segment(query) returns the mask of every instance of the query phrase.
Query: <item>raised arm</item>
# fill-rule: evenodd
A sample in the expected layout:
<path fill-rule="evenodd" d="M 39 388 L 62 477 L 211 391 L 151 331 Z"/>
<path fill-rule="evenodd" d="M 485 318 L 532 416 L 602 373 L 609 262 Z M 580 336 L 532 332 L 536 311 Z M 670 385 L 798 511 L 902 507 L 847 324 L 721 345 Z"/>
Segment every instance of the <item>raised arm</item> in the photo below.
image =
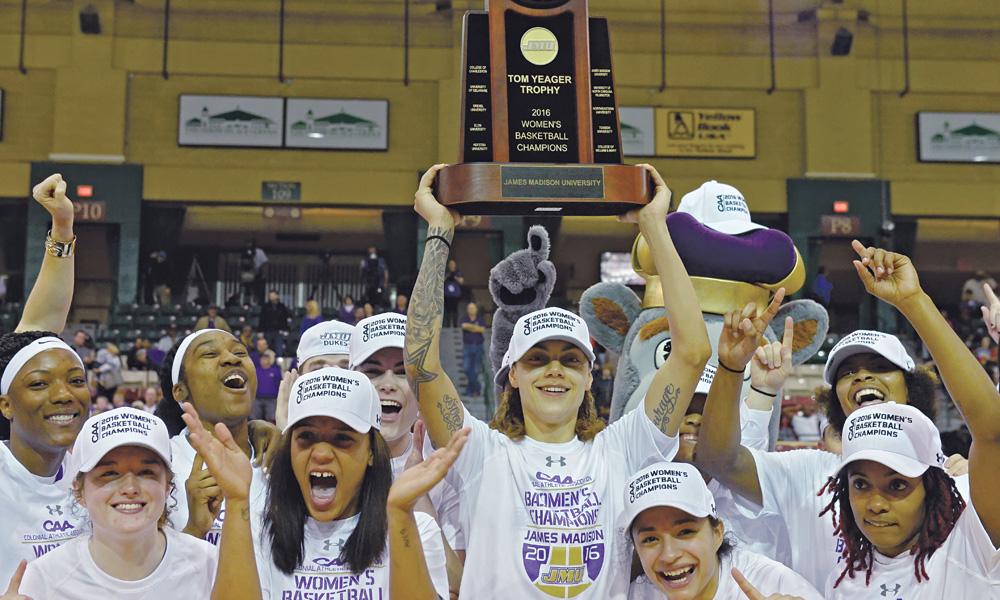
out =
<path fill-rule="evenodd" d="M 984 369 L 943 317 L 928 295 L 922 290 L 916 269 L 907 256 L 872 247 L 866 247 L 856 240 L 851 243 L 860 260 L 853 261 L 859 276 L 868 292 L 898 309 L 914 328 L 933 358 L 949 394 L 963 415 L 973 440 L 969 458 L 970 486 L 973 504 L 994 544 L 1000 546 L 1000 498 L 995 489 L 996 465 L 1000 464 L 1000 395 Z"/>
<path fill-rule="evenodd" d="M 225 497 L 227 513 L 223 523 L 219 549 L 219 559 L 210 600 L 262 600 L 251 531 L 249 494 L 252 477 L 252 468 L 248 457 L 238 446 L 228 428 L 222 423 L 216 424 L 214 437 L 202 424 L 197 412 L 190 403 L 184 403 L 182 417 L 189 430 L 189 441 L 204 461 Z"/>
<path fill-rule="evenodd" d="M 784 288 L 780 288 L 765 311 L 758 316 L 754 302 L 747 304 L 740 312 L 732 311 L 726 314 L 718 346 L 718 368 L 708 394 L 700 430 L 696 464 L 735 492 L 759 505 L 764 504 L 755 462 L 749 450 L 741 445 L 739 397 L 746 365 L 752 359 L 761 363 L 756 367 L 762 371 L 771 364 L 777 372 L 769 381 L 766 375 L 759 379 L 780 387 L 779 377 L 786 362 L 785 371 L 790 366 L 793 324 L 787 321 L 781 352 L 775 353 L 771 347 L 759 348 L 761 338 L 778 309 L 784 296 Z"/>
<path fill-rule="evenodd" d="M 698 380 L 707 361 L 711 355 L 711 347 L 697 297 L 687 272 L 673 244 L 666 224 L 671 192 L 658 172 L 651 165 L 641 165 L 654 180 L 655 192 L 653 200 L 637 212 L 628 213 L 622 220 L 638 222 L 640 231 L 650 248 L 655 267 L 661 279 L 665 310 L 672 338 L 672 351 L 655 375 L 645 396 L 644 407 L 646 414 L 663 433 L 670 436 L 676 435 L 694 392 Z"/>
<path fill-rule="evenodd" d="M 457 390 L 441 365 L 439 340 L 443 321 L 445 270 L 458 216 L 440 204 L 433 195 L 431 187 L 438 171 L 446 165 L 439 164 L 431 167 L 422 177 L 415 195 L 415 211 L 426 221 L 428 226 L 423 258 L 408 307 L 405 348 L 405 361 L 408 380 L 418 400 L 419 408 L 433 444 L 437 449 L 446 446 L 452 435 L 461 428 L 464 421 L 464 409 Z"/>
<path fill-rule="evenodd" d="M 23 313 L 15 331 L 49 331 L 59 334 L 65 328 L 73 295 L 74 283 L 75 251 L 68 256 L 57 256 L 46 249 L 38 276 L 24 307 Z M 76 239 L 73 232 L 74 214 L 73 204 L 66 196 L 66 183 L 59 174 L 53 174 L 33 188 L 33 197 L 52 217 L 51 239 L 56 242 L 71 243 Z"/>
<path fill-rule="evenodd" d="M 470 431 L 467 427 L 451 438 L 446 447 L 437 450 L 425 460 L 404 470 L 393 483 L 387 499 L 387 512 L 389 535 L 390 586 L 388 597 L 432 600 L 438 597 L 433 584 L 422 546 L 421 537 L 414 513 L 414 508 L 419 499 L 427 494 L 445 475 L 460 453 L 469 436 Z"/>

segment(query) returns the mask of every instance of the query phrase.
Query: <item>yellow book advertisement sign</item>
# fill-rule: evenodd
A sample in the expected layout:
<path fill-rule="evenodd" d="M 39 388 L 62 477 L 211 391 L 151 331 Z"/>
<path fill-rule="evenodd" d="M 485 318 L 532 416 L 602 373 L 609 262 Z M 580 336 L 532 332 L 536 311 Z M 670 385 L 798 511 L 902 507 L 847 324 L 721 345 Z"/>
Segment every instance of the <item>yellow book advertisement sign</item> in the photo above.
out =
<path fill-rule="evenodd" d="M 755 140 L 755 111 L 751 109 L 657 107 L 655 113 L 656 155 L 668 157 L 743 158 L 754 158 L 756 153 Z"/>

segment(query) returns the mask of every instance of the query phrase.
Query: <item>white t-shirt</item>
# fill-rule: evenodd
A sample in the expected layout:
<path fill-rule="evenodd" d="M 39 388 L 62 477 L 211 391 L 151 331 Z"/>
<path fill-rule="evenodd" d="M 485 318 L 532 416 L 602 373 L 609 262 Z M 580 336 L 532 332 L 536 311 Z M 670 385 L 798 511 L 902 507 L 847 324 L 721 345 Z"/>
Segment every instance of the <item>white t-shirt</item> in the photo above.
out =
<path fill-rule="evenodd" d="M 833 572 L 827 581 L 826 596 L 829 600 L 865 598 L 876 598 L 890 600 L 980 600 L 1000 598 L 1000 552 L 994 547 L 973 506 L 969 503 L 946 540 L 925 563 L 928 579 L 918 583 L 915 576 L 914 557 L 907 551 L 892 559 L 875 552 L 875 563 L 870 584 L 865 586 L 865 572 L 856 573 L 854 578 L 846 577 L 834 590 L 833 585 L 843 569 Z"/>
<path fill-rule="evenodd" d="M 734 566 L 765 596 L 778 593 L 801 597 L 805 600 L 823 600 L 823 596 L 804 578 L 784 565 L 764 556 L 736 548 L 721 561 L 717 591 L 711 600 L 746 600 L 745 594 L 741 591 L 731 574 L 731 570 Z M 628 599 L 633 600 L 663 600 L 668 597 L 643 574 L 631 584 Z"/>
<path fill-rule="evenodd" d="M 90 535 L 81 536 L 29 564 L 20 588 L 20 593 L 36 600 L 92 600 L 100 598 L 119 600 L 172 600 L 178 598 L 206 599 L 210 597 L 215 578 L 218 556 L 216 548 L 209 543 L 167 528 L 162 528 L 166 538 L 166 549 L 162 560 L 153 572 L 142 580 L 126 581 L 109 576 L 96 565 L 89 550 Z"/>
<path fill-rule="evenodd" d="M 437 514 L 437 521 L 450 547 L 454 550 L 465 550 L 465 538 L 459 523 L 459 500 L 457 492 L 448 481 L 443 480 L 432 488 L 428 495 L 431 502 Z M 403 454 L 398 457 L 391 458 L 391 467 L 394 480 L 405 468 L 406 462 L 413 450 L 412 437 L 411 442 Z M 434 450 L 429 437 L 425 434 L 423 452 L 425 460 Z"/>
<path fill-rule="evenodd" d="M 55 484 L 56 477 L 39 477 L 29 472 L 12 454 L 6 443 L 0 443 L 0 537 L 0 580 L 7 581 L 13 574 L 21 559 L 31 561 L 43 555 L 80 534 L 85 510 L 77 505 L 71 494 Z"/>
<path fill-rule="evenodd" d="M 186 428 L 171 439 L 172 467 L 174 478 L 174 488 L 168 501 L 170 526 L 179 531 L 184 531 L 189 515 L 185 484 L 191 472 L 196 453 L 187 436 L 188 430 Z M 267 483 L 262 468 L 253 466 L 250 494 L 251 524 L 253 532 L 259 531 L 266 505 Z M 222 524 L 225 518 L 225 503 L 223 502 L 220 512 L 204 539 L 217 546 L 221 535 Z"/>
<path fill-rule="evenodd" d="M 791 426 L 799 441 L 808 442 L 814 442 L 819 440 L 821 435 L 821 420 L 819 414 L 815 413 L 808 416 L 800 412 L 794 415 L 791 420 Z"/>
<path fill-rule="evenodd" d="M 304 532 L 304 559 L 291 575 L 285 574 L 273 564 L 270 542 L 262 532 L 255 548 L 263 600 L 351 600 L 356 599 L 389 600 L 389 568 L 388 545 L 385 556 L 362 573 L 353 574 L 347 565 L 339 560 L 340 550 L 359 522 L 360 514 L 351 518 L 323 523 L 307 517 Z M 449 592 L 441 532 L 434 520 L 428 514 L 417 512 L 415 516 L 420 533 L 422 548 L 433 585 L 439 597 L 448 599 Z"/>
<path fill-rule="evenodd" d="M 777 533 L 777 558 L 805 577 L 818 589 L 822 589 L 830 572 L 842 570 L 842 558 L 843 542 L 835 535 L 831 514 L 818 516 L 833 497 L 830 493 L 819 496 L 818 492 L 837 471 L 840 460 L 839 456 L 825 451 L 804 449 L 782 452 L 762 452 L 750 449 L 755 461 L 763 499 L 762 517 L 766 519 L 773 515 L 780 517 L 783 527 Z M 968 475 L 955 478 L 957 489 L 964 498 L 970 498 Z M 787 563 L 781 550 L 787 547 L 790 559 Z"/>
<path fill-rule="evenodd" d="M 628 413 L 586 443 L 577 438 L 565 443 L 544 443 L 526 437 L 516 442 L 465 412 L 464 426 L 473 428 L 469 440 L 446 478 L 459 491 L 461 523 L 466 535 L 467 555 L 459 597 L 475 599 L 495 597 L 499 589 L 508 598 L 533 598 L 624 599 L 627 595 L 632 552 L 618 519 L 623 508 L 624 490 L 630 476 L 652 462 L 672 459 L 678 448 L 678 437 L 668 437 L 657 429 L 641 408 Z"/>

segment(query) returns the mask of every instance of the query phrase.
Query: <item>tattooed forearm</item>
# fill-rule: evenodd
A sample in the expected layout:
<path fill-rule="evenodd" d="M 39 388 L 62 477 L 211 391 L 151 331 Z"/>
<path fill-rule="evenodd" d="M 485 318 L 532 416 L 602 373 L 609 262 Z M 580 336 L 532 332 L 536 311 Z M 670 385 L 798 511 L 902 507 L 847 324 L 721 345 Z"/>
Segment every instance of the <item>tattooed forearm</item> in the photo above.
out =
<path fill-rule="evenodd" d="M 676 405 L 681 392 L 680 388 L 671 384 L 667 384 L 660 401 L 653 410 L 652 417 L 652 421 L 660 430 L 665 432 L 675 411 Z"/>
<path fill-rule="evenodd" d="M 427 368 L 429 360 L 432 365 L 436 364 L 440 358 L 430 356 L 432 345 L 440 334 L 444 307 L 444 280 L 449 251 L 449 246 L 439 239 L 432 239 L 425 244 L 423 260 L 412 293 L 407 316 L 407 328 L 405 350 L 408 374 L 416 393 L 419 394 L 419 385 L 433 380 L 438 376 L 437 369 L 432 370 Z M 451 242 L 454 232 L 453 228 L 432 227 L 428 227 L 427 236 L 439 236 Z"/>
<path fill-rule="evenodd" d="M 400 536 L 403 542 L 404 547 L 409 548 L 411 547 L 410 533 L 408 527 L 404 527 L 399 530 Z"/>
<path fill-rule="evenodd" d="M 464 422 L 464 412 L 461 402 L 456 398 L 449 395 L 445 394 L 443 398 L 437 402 L 437 406 L 441 414 L 446 426 L 451 434 L 461 430 Z"/>

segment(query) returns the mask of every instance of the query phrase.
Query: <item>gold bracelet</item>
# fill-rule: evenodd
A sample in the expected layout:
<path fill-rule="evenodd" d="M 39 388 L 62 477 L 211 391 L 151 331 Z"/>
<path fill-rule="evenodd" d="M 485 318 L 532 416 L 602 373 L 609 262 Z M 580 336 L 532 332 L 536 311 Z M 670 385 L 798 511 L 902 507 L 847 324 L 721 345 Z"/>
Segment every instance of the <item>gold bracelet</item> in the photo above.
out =
<path fill-rule="evenodd" d="M 47 233 L 45 241 L 45 250 L 50 255 L 59 258 L 63 258 L 72 257 L 74 253 L 77 237 L 75 236 L 68 242 L 63 242 L 55 240 L 51 237 L 51 228 Z"/>

